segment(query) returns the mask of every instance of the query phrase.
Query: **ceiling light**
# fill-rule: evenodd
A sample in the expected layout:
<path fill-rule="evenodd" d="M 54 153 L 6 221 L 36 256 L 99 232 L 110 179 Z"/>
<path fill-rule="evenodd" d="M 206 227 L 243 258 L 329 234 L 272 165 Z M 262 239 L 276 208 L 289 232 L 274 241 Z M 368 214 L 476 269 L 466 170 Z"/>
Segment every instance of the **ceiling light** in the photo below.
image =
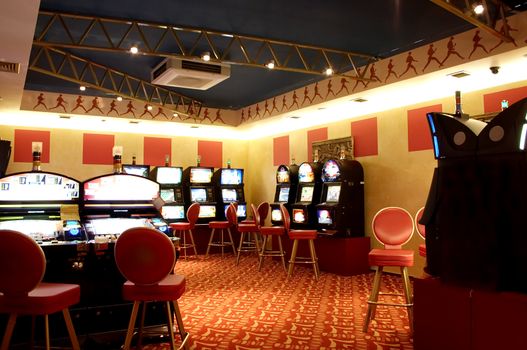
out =
<path fill-rule="evenodd" d="M 81 85 L 80 88 L 79 86 L 80 91 L 85 91 L 86 90 L 86 86 Z"/>
<path fill-rule="evenodd" d="M 275 65 L 274 60 L 270 60 L 266 65 L 267 68 L 270 69 L 274 69 L 275 67 Z"/>
<path fill-rule="evenodd" d="M 138 52 L 138 48 L 136 46 L 132 46 L 130 49 L 130 52 L 133 54 L 137 54 Z"/>
<path fill-rule="evenodd" d="M 333 75 L 334 72 L 332 68 L 331 67 L 327 67 L 329 68 L 326 68 L 325 73 L 327 76 Z"/>
<path fill-rule="evenodd" d="M 190 127 L 190 128 L 195 129 L 199 128 L 199 126 L 193 125 L 191 126 Z"/>
<path fill-rule="evenodd" d="M 201 55 L 201 59 L 205 61 L 210 61 L 211 57 L 209 52 L 205 52 Z"/>
<path fill-rule="evenodd" d="M 463 70 L 459 71 L 447 74 L 447 76 L 449 76 L 457 78 L 462 78 L 470 75 L 471 74 L 466 71 Z"/>
<path fill-rule="evenodd" d="M 367 99 L 366 99 L 359 97 L 360 98 L 356 98 L 349 101 L 360 103 L 367 102 Z"/>
<path fill-rule="evenodd" d="M 299 119 L 302 117 L 295 115 L 293 115 L 288 118 L 295 119 Z"/>
<path fill-rule="evenodd" d="M 178 113 L 173 113 L 173 117 L 178 117 L 179 116 Z"/>
<path fill-rule="evenodd" d="M 70 116 L 60 115 L 59 114 L 59 118 L 62 119 L 70 119 L 71 117 Z"/>
<path fill-rule="evenodd" d="M 137 121 L 129 121 L 130 124 L 139 124 L 139 122 Z"/>
<path fill-rule="evenodd" d="M 153 108 L 151 105 L 148 105 L 147 108 L 147 110 L 151 111 Z"/>
<path fill-rule="evenodd" d="M 485 9 L 483 5 L 481 4 L 476 4 L 473 8 L 474 13 L 477 15 L 481 15 L 483 13 Z"/>
<path fill-rule="evenodd" d="M 115 99 L 117 99 L 117 101 L 121 102 L 123 99 L 121 96 L 119 96 Z"/>

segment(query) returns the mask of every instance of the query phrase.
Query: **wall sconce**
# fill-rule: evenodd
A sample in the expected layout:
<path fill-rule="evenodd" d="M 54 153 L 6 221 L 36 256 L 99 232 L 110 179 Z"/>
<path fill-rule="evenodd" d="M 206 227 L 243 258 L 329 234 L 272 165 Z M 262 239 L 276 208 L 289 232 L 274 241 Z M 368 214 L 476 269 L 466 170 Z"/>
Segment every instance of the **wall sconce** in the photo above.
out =
<path fill-rule="evenodd" d="M 209 52 L 204 52 L 203 54 L 202 52 L 201 58 L 202 60 L 207 62 L 210 61 L 211 57 Z"/>

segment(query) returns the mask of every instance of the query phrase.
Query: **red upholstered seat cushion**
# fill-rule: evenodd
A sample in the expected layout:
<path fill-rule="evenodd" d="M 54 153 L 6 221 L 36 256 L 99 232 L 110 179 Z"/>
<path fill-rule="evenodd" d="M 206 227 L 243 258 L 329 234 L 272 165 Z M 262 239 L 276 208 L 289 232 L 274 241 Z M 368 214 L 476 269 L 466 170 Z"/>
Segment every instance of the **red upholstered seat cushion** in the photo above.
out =
<path fill-rule="evenodd" d="M 290 229 L 289 234 L 290 239 L 316 239 L 317 237 L 317 231 L 315 230 L 291 230 Z"/>
<path fill-rule="evenodd" d="M 224 229 L 229 228 L 231 224 L 227 221 L 210 221 L 208 227 L 214 229 Z"/>
<path fill-rule="evenodd" d="M 258 227 L 257 226 L 254 222 L 252 223 L 243 223 L 243 222 L 239 224 L 237 228 L 238 232 L 254 232 L 258 231 Z"/>
<path fill-rule="evenodd" d="M 30 292 L 27 296 L 12 296 L 8 297 L 0 293 L 0 313 L 12 313 L 30 315 L 38 315 L 51 314 L 62 310 L 72 305 L 77 304 L 80 300 L 80 286 L 73 284 L 47 283 L 40 283 L 37 287 Z"/>
<path fill-rule="evenodd" d="M 280 235 L 284 234 L 285 231 L 283 226 L 265 226 L 260 228 L 260 233 L 263 235 Z"/>
<path fill-rule="evenodd" d="M 125 300 L 144 301 L 170 301 L 179 299 L 185 291 L 186 285 L 186 281 L 184 275 L 169 275 L 157 284 L 151 285 L 136 285 L 129 281 L 126 281 L 123 286 L 122 295 Z"/>
<path fill-rule="evenodd" d="M 414 262 L 414 250 L 396 249 L 372 249 L 368 256 L 369 266 L 398 266 L 405 267 L 413 266 Z"/>
<path fill-rule="evenodd" d="M 169 224 L 170 228 L 175 231 L 176 230 L 182 231 L 191 229 L 191 224 L 187 222 L 176 222 L 178 223 L 173 223 Z"/>
<path fill-rule="evenodd" d="M 420 244 L 419 247 L 419 255 L 423 257 L 426 257 L 426 245 L 424 244 Z"/>
<path fill-rule="evenodd" d="M 255 220 L 253 219 L 247 219 L 242 221 L 238 224 L 254 224 L 255 222 Z"/>

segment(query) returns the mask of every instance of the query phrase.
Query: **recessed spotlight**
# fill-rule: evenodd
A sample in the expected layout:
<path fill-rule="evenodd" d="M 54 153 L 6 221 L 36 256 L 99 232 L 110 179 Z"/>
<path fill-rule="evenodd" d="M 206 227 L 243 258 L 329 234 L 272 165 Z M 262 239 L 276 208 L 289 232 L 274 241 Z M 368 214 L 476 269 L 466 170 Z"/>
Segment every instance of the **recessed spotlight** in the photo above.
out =
<path fill-rule="evenodd" d="M 473 7 L 474 14 L 475 13 L 477 15 L 481 15 L 485 10 L 484 6 L 482 4 L 478 4 Z"/>
<path fill-rule="evenodd" d="M 266 65 L 267 68 L 270 69 L 274 69 L 275 67 L 275 65 L 274 60 L 270 60 Z"/>
<path fill-rule="evenodd" d="M 153 108 L 151 105 L 148 105 L 147 108 L 147 110 L 151 111 Z"/>
<path fill-rule="evenodd" d="M 130 46 L 130 52 L 133 54 L 137 54 L 138 52 L 138 48 L 136 46 L 132 46 L 131 48 Z"/>
<path fill-rule="evenodd" d="M 462 78 L 470 75 L 471 74 L 466 71 L 462 70 L 461 71 L 457 71 L 452 73 L 447 74 L 447 76 L 449 76 L 457 78 Z"/>
<path fill-rule="evenodd" d="M 205 52 L 201 55 L 201 59 L 207 62 L 208 61 L 210 61 L 211 57 L 209 52 Z"/>
<path fill-rule="evenodd" d="M 130 124 L 139 124 L 139 121 L 129 121 Z"/>
<path fill-rule="evenodd" d="M 86 86 L 81 85 L 80 88 L 79 86 L 80 91 L 85 91 L 86 90 Z"/>
<path fill-rule="evenodd" d="M 189 127 L 195 129 L 199 128 L 199 126 L 193 125 Z"/>
<path fill-rule="evenodd" d="M 325 107 L 319 107 L 316 109 L 320 110 L 324 110 L 327 108 Z"/>
<path fill-rule="evenodd" d="M 173 117 L 179 117 L 178 113 L 173 113 Z"/>
<path fill-rule="evenodd" d="M 366 99 L 359 97 L 360 98 L 356 98 L 349 101 L 360 103 L 367 102 L 367 99 Z"/>
<path fill-rule="evenodd" d="M 124 99 L 120 96 L 119 96 L 115 99 L 120 102 Z"/>
<path fill-rule="evenodd" d="M 64 115 L 59 115 L 59 118 L 62 119 L 69 119 L 72 117 Z"/>
<path fill-rule="evenodd" d="M 295 115 L 293 115 L 288 118 L 295 119 L 299 119 L 302 117 Z"/>
<path fill-rule="evenodd" d="M 331 67 L 327 67 L 329 68 L 326 68 L 325 73 L 327 76 L 333 75 L 334 72 L 332 68 Z"/>

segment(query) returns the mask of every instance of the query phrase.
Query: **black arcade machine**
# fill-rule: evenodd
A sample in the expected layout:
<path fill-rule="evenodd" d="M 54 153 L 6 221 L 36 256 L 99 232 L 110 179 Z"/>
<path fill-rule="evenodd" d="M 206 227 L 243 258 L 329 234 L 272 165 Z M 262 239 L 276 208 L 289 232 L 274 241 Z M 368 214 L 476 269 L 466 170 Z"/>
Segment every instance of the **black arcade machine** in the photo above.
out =
<path fill-rule="evenodd" d="M 187 207 L 197 201 L 200 205 L 200 211 L 197 223 L 206 223 L 216 219 L 216 198 L 212 179 L 214 168 L 212 167 L 200 167 L 199 157 L 197 166 L 190 166 L 183 171 L 183 186 L 184 200 Z"/>
<path fill-rule="evenodd" d="M 300 165 L 298 171 L 298 183 L 296 201 L 291 207 L 292 214 L 291 217 L 291 227 L 294 229 L 315 229 L 317 226 L 316 206 L 320 201 L 320 197 L 322 186 L 321 171 L 322 173 L 322 164 L 315 160 L 316 161 L 311 163 L 305 162 Z"/>
<path fill-rule="evenodd" d="M 238 220 L 240 221 L 245 219 L 247 215 L 247 206 L 245 201 L 243 177 L 244 173 L 244 169 L 236 168 L 231 168 L 230 159 L 227 163 L 227 168 L 221 168 L 216 171 L 213 176 L 213 181 L 216 187 L 217 209 L 217 218 L 220 220 L 225 220 L 225 213 L 230 203 L 237 202 L 237 212 Z"/>
<path fill-rule="evenodd" d="M 177 167 L 169 166 L 169 161 L 165 160 L 165 166 L 154 167 L 150 173 L 150 178 L 158 183 L 160 187 L 160 196 L 164 203 L 161 209 L 162 218 L 169 223 L 171 223 L 185 220 L 185 205 L 183 193 L 182 176 L 183 171 L 182 167 Z"/>
<path fill-rule="evenodd" d="M 330 159 L 325 162 L 322 168 L 322 186 L 321 203 L 316 206 L 317 220 L 319 232 L 330 235 L 345 236 L 364 236 L 364 178 L 363 169 L 361 165 L 357 160 L 339 159 Z"/>
<path fill-rule="evenodd" d="M 276 188 L 274 198 L 274 202 L 270 204 L 271 212 L 271 223 L 274 225 L 282 225 L 282 216 L 280 210 L 280 204 L 284 204 L 289 211 L 296 198 L 297 187 L 298 183 L 298 171 L 299 167 L 294 163 L 288 166 L 284 165 L 278 166 L 276 173 Z"/>

